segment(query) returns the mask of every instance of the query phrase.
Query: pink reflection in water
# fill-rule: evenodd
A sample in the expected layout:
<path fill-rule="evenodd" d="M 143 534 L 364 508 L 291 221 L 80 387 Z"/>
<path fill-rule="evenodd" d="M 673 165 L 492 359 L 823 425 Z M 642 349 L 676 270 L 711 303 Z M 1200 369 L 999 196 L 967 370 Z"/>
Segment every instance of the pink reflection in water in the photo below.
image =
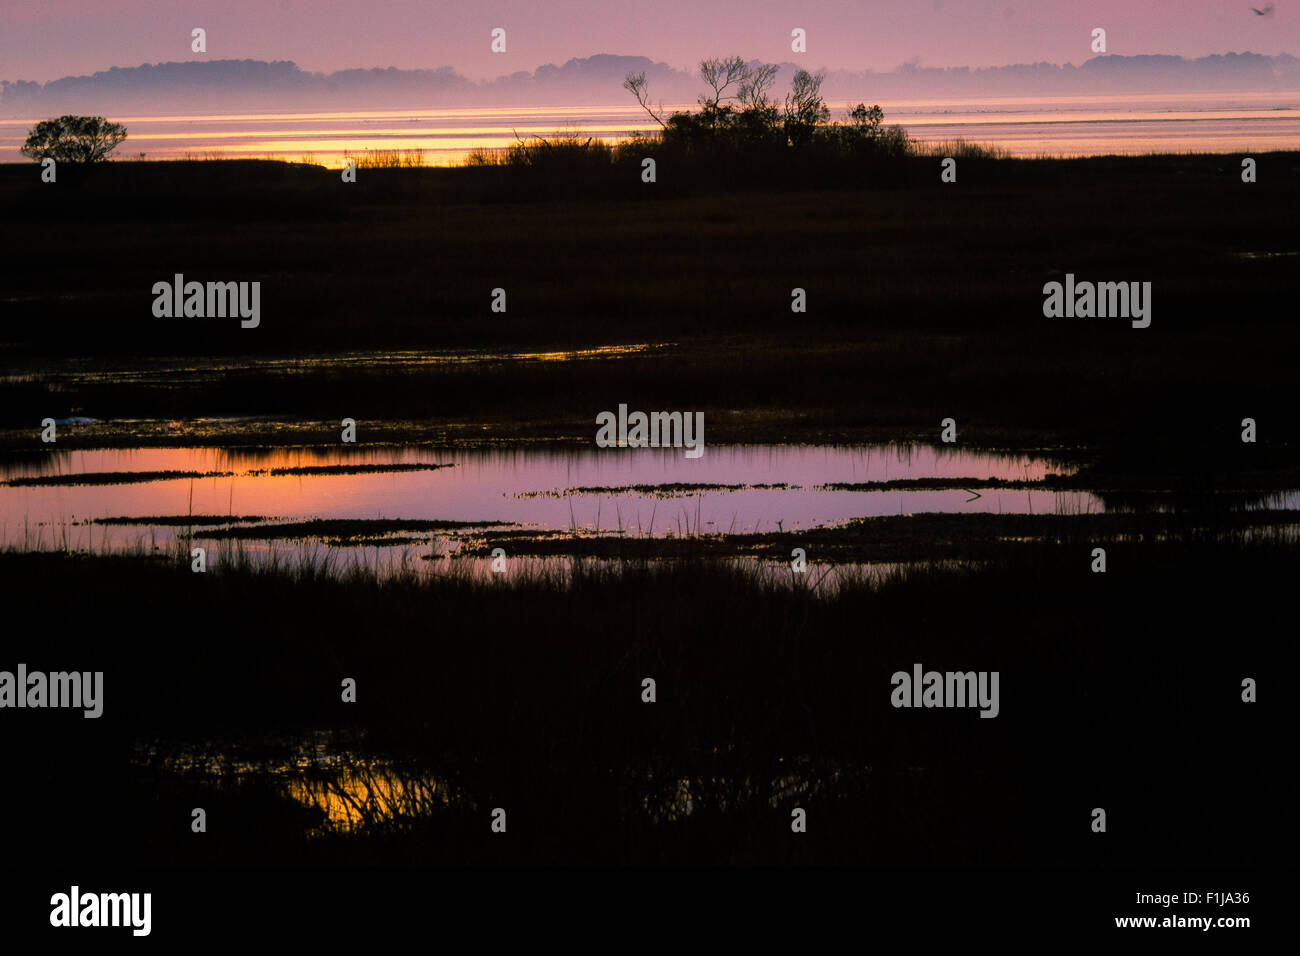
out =
<path fill-rule="evenodd" d="M 508 449 L 439 451 L 431 449 L 272 449 L 251 451 L 204 448 L 60 451 L 36 463 L 4 465 L 3 478 L 89 473 L 177 471 L 232 473 L 129 484 L 0 486 L 0 543 L 9 545 L 121 547 L 147 538 L 166 543 L 175 529 L 85 525 L 89 519 L 124 516 L 259 515 L 275 520 L 405 518 L 517 524 L 537 529 L 624 531 L 644 535 L 795 530 L 861 517 L 926 512 L 1044 513 L 1104 510 L 1092 494 L 1042 491 L 982 491 L 979 496 L 960 490 L 862 492 L 818 490 L 824 484 L 918 478 L 992 478 L 1033 480 L 1068 469 L 1037 458 L 908 445 L 880 446 L 712 446 L 697 460 L 673 449 Z M 451 464 L 438 470 L 391 473 L 271 476 L 269 469 L 394 463 Z M 677 483 L 735 486 L 783 484 L 789 488 L 708 489 L 670 497 L 618 487 Z M 564 494 L 580 486 L 607 489 L 594 493 Z"/>

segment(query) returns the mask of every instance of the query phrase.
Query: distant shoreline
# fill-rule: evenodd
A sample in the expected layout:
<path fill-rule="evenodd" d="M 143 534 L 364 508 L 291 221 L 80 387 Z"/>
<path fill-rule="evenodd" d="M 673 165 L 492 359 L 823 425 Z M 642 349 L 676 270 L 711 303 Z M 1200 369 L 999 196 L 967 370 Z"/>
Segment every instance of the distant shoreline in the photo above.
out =
<path fill-rule="evenodd" d="M 313 159 L 334 169 L 343 166 L 343 156 L 392 149 L 422 152 L 428 165 L 456 165 L 473 150 L 507 147 L 521 138 L 565 132 L 598 138 L 614 146 L 630 136 L 652 133 L 660 128 L 630 99 L 612 93 L 593 104 L 567 102 L 509 107 L 424 105 L 410 108 L 299 110 L 268 105 L 250 110 L 202 109 L 162 112 L 155 106 L 114 109 L 91 99 L 73 112 L 96 113 L 126 125 L 130 134 L 116 154 L 121 158 L 165 159 L 217 155 L 233 158 Z M 1300 149 L 1300 86 L 1296 89 L 1235 93 L 1100 93 L 1093 95 L 960 96 L 939 98 L 911 96 L 891 97 L 868 87 L 861 101 L 882 103 L 886 125 L 900 125 L 920 143 L 958 139 L 987 144 L 1018 156 L 1057 156 L 1140 155 L 1152 152 L 1232 152 L 1240 150 Z M 51 113 L 37 109 L 0 119 L 0 162 L 20 161 L 18 150 L 31 126 Z M 832 120 L 839 119 L 852 102 L 842 94 L 827 94 Z M 668 100 L 664 112 L 696 109 L 693 100 Z"/>

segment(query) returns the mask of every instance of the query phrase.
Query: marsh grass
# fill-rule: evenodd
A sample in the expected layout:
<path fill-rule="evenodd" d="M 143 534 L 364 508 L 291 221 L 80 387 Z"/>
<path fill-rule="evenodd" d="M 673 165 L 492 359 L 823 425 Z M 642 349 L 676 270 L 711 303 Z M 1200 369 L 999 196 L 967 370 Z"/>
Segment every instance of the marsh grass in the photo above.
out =
<path fill-rule="evenodd" d="M 516 134 L 517 142 L 508 147 L 474 149 L 466 157 L 462 165 L 475 168 L 490 167 L 523 168 L 558 170 L 609 167 L 614 161 L 617 148 L 596 137 L 584 135 L 576 131 L 559 131 L 548 136 L 532 135 L 525 137 Z"/>
<path fill-rule="evenodd" d="M 357 169 L 411 169 L 429 166 L 425 148 L 408 148 L 406 149 L 369 149 L 359 152 L 350 158 L 356 159 Z"/>
<path fill-rule="evenodd" d="M 467 154 L 461 165 L 472 167 L 548 168 L 554 170 L 636 166 L 647 156 L 671 157 L 676 163 L 689 158 L 693 167 L 709 161 L 709 152 L 697 150 L 686 151 L 659 133 L 638 133 L 611 143 L 572 129 L 547 135 L 517 136 L 517 142 L 508 147 L 476 148 Z M 717 143 L 714 158 L 719 166 L 747 165 L 758 159 L 775 173 L 800 166 L 811 168 L 853 158 L 878 172 L 880 158 L 896 160 L 951 157 L 960 159 L 1001 160 L 1012 158 L 1011 151 L 993 144 L 980 144 L 961 139 L 930 142 L 912 140 L 901 127 L 883 128 L 875 140 L 865 144 L 829 135 L 799 152 L 784 146 L 774 151 L 767 145 L 748 144 L 750 155 L 746 158 L 744 145 L 738 149 Z"/>
<path fill-rule="evenodd" d="M 958 138 L 959 139 L 936 141 L 911 141 L 911 154 L 918 157 L 935 158 L 953 158 L 961 160 L 1006 160 L 1012 158 L 1012 154 L 1008 149 L 992 144 L 981 144 Z M 1039 158 L 1053 158 L 1048 155 Z"/>
<path fill-rule="evenodd" d="M 578 563 L 565 572 L 375 576 L 321 554 L 268 564 L 233 549 L 202 575 L 189 572 L 186 553 L 147 559 L 0 553 L 10 660 L 105 669 L 112 722 L 7 721 L 3 733 L 14 766 L 39 767 L 55 797 L 34 806 L 32 790 L 9 788 L 0 810 L 31 821 L 68 811 L 93 770 L 102 827 L 74 837 L 136 861 L 190 859 L 193 848 L 156 819 L 131 810 L 143 793 L 182 809 L 209 800 L 238 817 L 260 807 L 265 822 L 224 838 L 221 858 L 251 860 L 723 862 L 1078 863 L 1092 861 L 1096 845 L 1050 838 L 1077 813 L 1078 789 L 1113 794 L 1144 839 L 1108 847 L 1109 860 L 1235 862 L 1250 858 L 1252 815 L 1237 806 L 1267 782 L 1266 741 L 1239 700 L 1241 677 L 1267 672 L 1300 558 L 1294 538 L 1225 531 L 1154 540 L 1134 536 L 1108 543 L 1109 573 L 1090 574 L 1088 542 L 1069 537 L 1026 544 L 979 562 L 932 562 L 846 577 L 826 595 L 815 564 L 803 585 L 791 586 L 785 567 L 757 576 L 737 563 L 698 559 Z M 255 774 L 239 783 L 139 768 L 130 758 L 140 739 L 259 741 L 324 731 L 365 738 L 354 759 L 387 761 L 443 781 L 478 807 L 510 807 L 511 830 L 529 837 L 486 846 L 472 835 L 487 824 L 466 805 L 422 799 L 390 827 L 375 807 L 373 828 L 301 842 L 322 823 L 275 775 Z M 1003 712 L 990 722 L 969 711 L 900 711 L 890 706 L 890 674 L 918 662 L 941 669 L 999 669 Z M 1232 775 L 1196 775 L 1196 800 L 1187 799 L 1193 769 L 1206 752 L 1234 754 Z M 1174 715 L 1184 733 L 1160 736 L 1158 747 L 1114 744 Z M 46 607 L 70 621 L 121 621 L 110 642 L 96 627 L 61 627 L 54 655 Z M 798 804 L 821 824 L 807 841 L 789 840 L 789 809 Z M 358 703 L 339 704 L 342 677 L 358 680 Z M 645 677 L 657 681 L 657 703 L 640 701 Z M 318 796 L 346 778 L 318 780 Z M 1206 799 L 1224 811 L 1208 821 Z"/>

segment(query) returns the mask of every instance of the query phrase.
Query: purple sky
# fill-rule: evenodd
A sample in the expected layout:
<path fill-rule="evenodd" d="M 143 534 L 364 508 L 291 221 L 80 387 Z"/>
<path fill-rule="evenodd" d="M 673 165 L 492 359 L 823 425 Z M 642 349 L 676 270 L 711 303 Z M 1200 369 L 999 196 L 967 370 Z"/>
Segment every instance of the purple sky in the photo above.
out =
<path fill-rule="evenodd" d="M 734 53 L 770 61 L 798 60 L 812 67 L 888 70 L 915 58 L 924 66 L 982 66 L 1039 61 L 1080 63 L 1091 56 L 1090 33 L 1095 26 L 1107 29 L 1109 53 L 1165 53 L 1193 57 L 1227 52 L 1300 53 L 1299 0 L 1279 0 L 1271 17 L 1255 17 L 1249 8 L 1268 0 L 776 0 L 475 0 L 468 2 L 413 0 L 5 0 L 0 5 L 0 78 L 43 81 L 120 66 L 198 58 L 190 49 L 190 30 L 197 25 L 208 30 L 208 58 L 292 59 L 305 69 L 324 72 L 351 67 L 394 66 L 404 68 L 450 66 L 476 80 L 599 53 L 642 55 L 690 69 L 701 57 Z M 794 26 L 808 31 L 808 54 L 791 55 L 789 35 Z M 507 30 L 508 53 L 489 52 L 489 31 L 499 25 Z"/>

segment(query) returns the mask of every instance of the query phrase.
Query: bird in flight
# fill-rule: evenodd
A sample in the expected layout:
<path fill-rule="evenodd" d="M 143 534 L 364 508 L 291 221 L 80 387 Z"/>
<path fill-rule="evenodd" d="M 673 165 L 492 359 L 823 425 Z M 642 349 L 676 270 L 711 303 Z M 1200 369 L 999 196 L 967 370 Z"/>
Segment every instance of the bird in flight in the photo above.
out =
<path fill-rule="evenodd" d="M 1274 11 L 1274 5 L 1270 2 L 1262 9 L 1251 7 L 1253 13 L 1258 16 L 1270 16 Z"/>

